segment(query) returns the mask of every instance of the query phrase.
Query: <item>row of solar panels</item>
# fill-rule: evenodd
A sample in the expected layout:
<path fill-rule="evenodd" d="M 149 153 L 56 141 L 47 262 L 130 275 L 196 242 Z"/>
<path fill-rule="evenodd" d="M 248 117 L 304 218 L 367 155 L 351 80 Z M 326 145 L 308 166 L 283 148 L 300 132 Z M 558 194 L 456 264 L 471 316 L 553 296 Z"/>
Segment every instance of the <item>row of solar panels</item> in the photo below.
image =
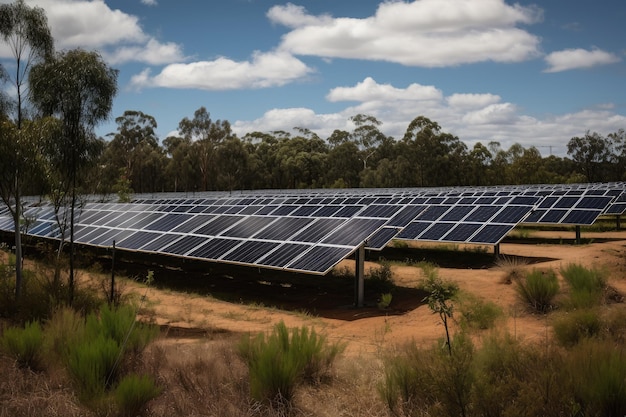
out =
<path fill-rule="evenodd" d="M 118 248 L 240 264 L 324 274 L 366 242 L 367 248 L 380 250 L 392 239 L 418 240 L 497 245 L 518 223 L 590 224 L 617 203 L 624 204 L 624 184 L 598 184 L 594 185 L 489 188 L 409 189 L 383 190 L 332 190 L 240 193 L 236 195 L 219 193 L 189 198 L 160 198 L 142 197 L 129 204 L 107 203 L 89 203 L 81 210 L 74 237 L 76 242 L 99 246 L 110 246 L 114 240 Z M 41 237 L 59 239 L 61 234 L 53 207 L 34 203 L 24 214 L 30 220 L 26 233 Z M 13 230 L 13 224 L 6 211 L 0 214 L 0 230 Z"/>

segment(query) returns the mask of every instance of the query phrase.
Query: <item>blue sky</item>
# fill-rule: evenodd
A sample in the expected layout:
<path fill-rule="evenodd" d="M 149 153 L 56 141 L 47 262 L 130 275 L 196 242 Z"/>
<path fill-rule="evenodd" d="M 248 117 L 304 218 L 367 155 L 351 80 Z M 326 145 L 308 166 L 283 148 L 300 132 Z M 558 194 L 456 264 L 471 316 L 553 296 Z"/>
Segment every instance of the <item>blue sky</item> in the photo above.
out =
<path fill-rule="evenodd" d="M 413 118 L 423 115 L 439 123 L 444 131 L 455 134 L 470 147 L 476 142 L 499 141 L 505 149 L 514 143 L 537 147 L 541 153 L 565 156 L 568 139 L 591 130 L 605 135 L 626 127 L 626 4 L 621 0 L 555 0 L 529 1 L 479 0 L 355 1 L 312 0 L 285 2 L 262 0 L 121 0 L 99 1 L 67 0 L 25 0 L 28 5 L 45 8 L 58 50 L 78 47 L 99 50 L 109 65 L 119 70 L 119 90 L 110 120 L 97 128 L 100 136 L 117 130 L 114 119 L 126 110 L 139 110 L 156 118 L 160 140 L 176 133 L 179 121 L 204 105 L 214 120 L 228 120 L 240 137 L 249 132 L 282 130 L 294 133 L 293 127 L 308 128 L 324 139 L 335 129 L 353 130 L 349 118 L 360 113 L 377 117 L 382 132 L 399 140 Z M 9 51 L 0 47 L 0 57 L 6 57 Z"/>

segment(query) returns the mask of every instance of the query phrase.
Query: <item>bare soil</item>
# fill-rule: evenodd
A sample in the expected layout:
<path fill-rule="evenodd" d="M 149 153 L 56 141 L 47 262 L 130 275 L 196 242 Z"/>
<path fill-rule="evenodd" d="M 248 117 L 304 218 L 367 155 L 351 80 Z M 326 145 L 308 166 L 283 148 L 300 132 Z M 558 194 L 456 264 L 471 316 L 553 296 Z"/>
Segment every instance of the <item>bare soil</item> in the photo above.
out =
<path fill-rule="evenodd" d="M 503 324 L 511 333 L 528 341 L 541 341 L 550 336 L 548 316 L 532 314 L 517 299 L 514 286 L 506 281 L 506 268 L 495 262 L 491 247 L 489 253 L 475 247 L 415 245 L 409 248 L 391 249 L 378 255 L 370 253 L 371 260 L 398 259 L 391 267 L 396 288 L 389 309 L 380 309 L 376 304 L 380 295 L 366 288 L 365 307 L 354 308 L 354 282 L 349 278 L 285 275 L 251 269 L 215 270 L 194 265 L 192 273 L 182 268 L 155 270 L 155 285 L 146 287 L 133 281 L 122 282 L 125 294 L 134 293 L 140 298 L 142 314 L 160 325 L 165 336 L 159 343 L 176 344 L 232 338 L 247 332 L 269 331 L 276 323 L 283 321 L 289 327 L 312 326 L 332 340 L 347 343 L 346 355 L 358 355 L 383 351 L 408 341 L 429 344 L 443 337 L 444 330 L 438 316 L 433 314 L 423 300 L 424 294 L 417 289 L 422 278 L 422 270 L 415 262 L 426 261 L 438 264 L 440 277 L 457 283 L 463 291 L 500 306 L 505 314 Z M 615 292 L 614 302 L 621 302 L 621 294 L 626 294 L 626 231 L 583 233 L 584 243 L 576 246 L 573 231 L 532 231 L 521 239 L 509 239 L 500 245 L 500 253 L 509 263 L 523 269 L 541 268 L 558 270 L 567 264 L 578 263 L 586 266 L 607 268 L 610 273 L 610 285 Z M 338 269 L 354 269 L 354 260 L 345 260 Z M 377 267 L 380 263 L 368 261 L 365 268 Z M 141 275 L 141 268 L 132 272 Z"/>

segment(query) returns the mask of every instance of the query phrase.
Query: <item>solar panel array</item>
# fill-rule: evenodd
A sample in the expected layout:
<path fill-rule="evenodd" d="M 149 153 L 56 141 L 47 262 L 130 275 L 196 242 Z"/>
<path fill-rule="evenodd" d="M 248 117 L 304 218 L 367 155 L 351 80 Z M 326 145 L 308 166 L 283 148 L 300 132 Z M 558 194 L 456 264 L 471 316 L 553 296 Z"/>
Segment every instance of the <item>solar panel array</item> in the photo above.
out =
<path fill-rule="evenodd" d="M 591 225 L 602 213 L 622 213 L 626 208 L 625 183 L 606 184 L 558 185 L 429 189 L 387 189 L 303 190 L 227 193 L 211 193 L 193 198 L 181 198 L 174 195 L 158 198 L 150 196 L 141 197 L 130 203 L 87 203 L 80 212 L 74 234 L 75 241 L 82 244 L 108 247 L 115 241 L 117 248 L 136 251 L 317 274 L 324 274 L 363 245 L 372 250 L 381 250 L 393 239 L 497 245 L 519 223 Z M 25 233 L 44 238 L 60 239 L 61 235 L 53 208 L 45 204 L 32 204 L 24 213 L 30 224 Z M 11 231 L 14 225 L 7 209 L 0 211 L 0 230 Z"/>

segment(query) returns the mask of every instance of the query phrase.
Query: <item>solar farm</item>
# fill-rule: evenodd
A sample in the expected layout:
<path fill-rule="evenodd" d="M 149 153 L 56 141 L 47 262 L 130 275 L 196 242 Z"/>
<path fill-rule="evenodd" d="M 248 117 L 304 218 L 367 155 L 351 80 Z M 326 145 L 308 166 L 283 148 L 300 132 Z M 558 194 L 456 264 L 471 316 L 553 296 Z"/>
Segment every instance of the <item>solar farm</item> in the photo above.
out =
<path fill-rule="evenodd" d="M 626 209 L 626 183 L 603 183 L 599 184 L 548 185 L 427 189 L 350 189 L 258 191 L 222 193 L 208 193 L 184 197 L 173 195 L 138 196 L 130 203 L 88 202 L 77 211 L 74 240 L 78 244 L 99 247 L 115 247 L 120 250 L 172 256 L 221 263 L 282 270 L 324 276 L 342 260 L 359 253 L 359 249 L 380 251 L 393 240 L 469 244 L 494 246 L 496 253 L 499 244 L 516 226 L 526 224 L 576 226 L 591 225 L 602 215 L 619 217 Z M 27 220 L 23 233 L 44 239 L 69 239 L 67 231 L 63 233 L 58 219 L 67 218 L 63 210 L 55 210 L 49 203 L 33 202 L 23 212 Z M 13 232 L 13 221 L 5 207 L 0 213 L 0 231 Z"/>

